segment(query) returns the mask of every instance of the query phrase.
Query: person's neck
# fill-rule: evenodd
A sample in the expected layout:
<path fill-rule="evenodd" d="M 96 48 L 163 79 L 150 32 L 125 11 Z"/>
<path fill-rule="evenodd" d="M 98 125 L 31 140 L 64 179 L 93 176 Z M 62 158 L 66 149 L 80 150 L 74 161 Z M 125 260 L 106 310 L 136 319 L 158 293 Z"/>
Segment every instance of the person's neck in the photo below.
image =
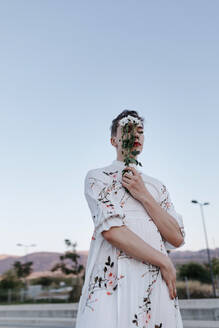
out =
<path fill-rule="evenodd" d="M 117 155 L 117 156 L 116 160 L 124 162 L 124 157 L 122 156 Z M 132 158 L 136 160 L 137 160 L 137 157 L 133 157 L 129 156 Z"/>

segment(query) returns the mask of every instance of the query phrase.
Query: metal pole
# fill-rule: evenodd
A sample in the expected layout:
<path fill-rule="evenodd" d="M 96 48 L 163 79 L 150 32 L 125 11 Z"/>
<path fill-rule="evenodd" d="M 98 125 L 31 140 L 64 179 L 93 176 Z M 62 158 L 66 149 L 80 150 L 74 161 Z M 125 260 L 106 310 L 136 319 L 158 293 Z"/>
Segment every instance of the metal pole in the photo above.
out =
<path fill-rule="evenodd" d="M 185 278 L 186 289 L 187 299 L 190 299 L 190 294 L 188 280 L 187 275 Z"/>
<path fill-rule="evenodd" d="M 204 231 L 206 244 L 208 260 L 209 265 L 210 269 L 211 278 L 212 284 L 213 295 L 216 299 L 216 291 L 214 281 L 213 269 L 212 264 L 210 253 L 209 247 L 208 245 L 208 241 L 206 227 L 204 217 L 203 204 L 201 203 L 199 203 L 201 212 L 202 219 Z"/>
<path fill-rule="evenodd" d="M 8 303 L 11 303 L 12 299 L 12 290 L 10 289 L 8 289 Z"/>
<path fill-rule="evenodd" d="M 27 259 L 29 248 L 29 247 L 33 247 L 37 245 L 35 244 L 30 244 L 28 245 L 20 243 L 17 243 L 17 246 L 21 246 L 24 247 L 25 251 L 24 261 L 25 265 L 27 263 Z M 29 285 L 28 281 L 26 277 L 24 277 L 25 291 L 25 298 L 26 296 L 27 290 Z"/>

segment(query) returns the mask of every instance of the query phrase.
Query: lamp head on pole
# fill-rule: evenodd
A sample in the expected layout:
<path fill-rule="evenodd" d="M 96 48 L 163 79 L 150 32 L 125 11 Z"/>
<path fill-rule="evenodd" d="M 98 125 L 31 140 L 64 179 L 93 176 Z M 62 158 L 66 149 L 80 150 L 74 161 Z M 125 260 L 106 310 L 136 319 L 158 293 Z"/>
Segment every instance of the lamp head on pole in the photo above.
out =
<path fill-rule="evenodd" d="M 205 202 L 203 203 L 196 200 L 191 200 L 192 203 L 202 205 L 209 205 L 210 203 L 209 202 Z"/>

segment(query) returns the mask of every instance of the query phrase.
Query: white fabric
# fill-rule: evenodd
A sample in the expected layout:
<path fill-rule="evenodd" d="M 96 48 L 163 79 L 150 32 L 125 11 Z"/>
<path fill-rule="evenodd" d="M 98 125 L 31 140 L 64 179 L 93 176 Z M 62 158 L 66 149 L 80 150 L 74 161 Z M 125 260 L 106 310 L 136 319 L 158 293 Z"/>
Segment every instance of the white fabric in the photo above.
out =
<path fill-rule="evenodd" d="M 114 160 L 110 165 L 100 168 L 91 170 L 87 172 L 84 183 L 84 192 L 94 223 L 94 230 L 91 240 L 85 275 L 85 280 L 80 298 L 76 322 L 76 328 L 132 328 L 136 327 L 143 328 L 154 328 L 155 324 L 163 328 L 183 328 L 177 296 L 174 300 L 170 299 L 167 286 L 161 275 L 159 268 L 148 263 L 139 261 L 129 256 L 108 242 L 102 235 L 102 231 L 108 230 L 112 227 L 125 225 L 153 247 L 168 256 L 167 249 L 176 248 L 163 239 L 153 221 L 148 215 L 142 204 L 125 191 L 121 183 L 122 177 L 122 169 L 126 166 L 122 161 Z M 130 165 L 135 167 L 141 175 L 147 189 L 159 204 L 173 216 L 179 224 L 182 233 L 185 238 L 182 216 L 176 212 L 168 191 L 165 185 L 159 180 L 145 174 L 134 163 Z"/>

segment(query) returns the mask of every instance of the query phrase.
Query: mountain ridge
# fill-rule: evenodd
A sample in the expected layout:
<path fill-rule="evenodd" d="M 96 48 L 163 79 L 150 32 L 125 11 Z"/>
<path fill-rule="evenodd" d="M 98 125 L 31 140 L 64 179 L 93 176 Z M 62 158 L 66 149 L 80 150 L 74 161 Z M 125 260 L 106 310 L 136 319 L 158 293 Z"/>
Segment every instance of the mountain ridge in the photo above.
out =
<path fill-rule="evenodd" d="M 48 276 L 51 272 L 52 275 L 55 274 L 50 271 L 53 266 L 60 261 L 59 256 L 65 254 L 60 252 L 34 252 L 29 254 L 26 256 L 22 256 L 6 254 L 0 254 L 0 276 L 6 271 L 12 268 L 15 261 L 21 261 L 23 264 L 25 261 L 33 261 L 33 271 L 32 276 L 45 275 L 47 272 Z M 208 262 L 206 249 L 200 249 L 202 250 L 195 251 L 185 250 L 187 251 L 175 250 L 170 252 L 170 257 L 175 265 L 183 264 L 192 261 L 200 263 Z M 76 251 L 80 257 L 78 260 L 78 263 L 86 266 L 87 259 L 88 255 L 88 250 Z M 214 249 L 210 249 L 210 253 L 212 257 L 219 257 L 219 248 Z M 67 266 L 71 264 L 71 261 L 67 260 L 66 262 Z"/>

